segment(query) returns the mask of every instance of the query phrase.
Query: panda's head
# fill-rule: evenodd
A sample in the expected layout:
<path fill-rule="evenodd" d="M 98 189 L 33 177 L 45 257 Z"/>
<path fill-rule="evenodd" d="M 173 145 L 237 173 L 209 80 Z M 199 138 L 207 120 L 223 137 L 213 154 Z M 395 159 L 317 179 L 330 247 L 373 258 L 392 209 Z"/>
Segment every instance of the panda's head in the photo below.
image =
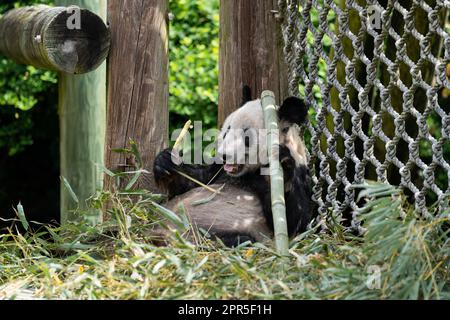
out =
<path fill-rule="evenodd" d="M 224 169 L 227 174 L 233 177 L 240 177 L 250 172 L 253 172 L 268 164 L 267 153 L 267 132 L 265 129 L 263 111 L 260 100 L 254 100 L 248 102 L 227 117 L 218 138 L 217 154 L 224 164 Z M 298 151 L 299 155 L 292 155 L 297 162 L 305 162 L 303 139 L 300 137 L 299 126 L 305 123 L 308 111 L 303 101 L 295 97 L 289 97 L 283 103 L 278 111 L 280 134 L 280 144 L 288 146 L 292 153 Z"/>

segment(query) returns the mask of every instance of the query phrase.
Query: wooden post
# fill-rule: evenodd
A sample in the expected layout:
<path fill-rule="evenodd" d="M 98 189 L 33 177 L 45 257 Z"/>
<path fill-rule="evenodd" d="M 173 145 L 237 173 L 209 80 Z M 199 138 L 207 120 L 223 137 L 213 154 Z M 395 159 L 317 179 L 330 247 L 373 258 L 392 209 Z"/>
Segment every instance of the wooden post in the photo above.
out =
<path fill-rule="evenodd" d="M 112 35 L 112 46 L 109 58 L 108 91 L 107 138 L 105 160 L 107 167 L 114 170 L 125 171 L 134 168 L 128 165 L 133 162 L 122 154 L 115 153 L 112 149 L 120 149 L 128 147 L 130 138 L 136 142 L 140 151 L 145 168 L 151 172 L 154 159 L 156 155 L 168 142 L 168 120 L 169 116 L 168 107 L 168 0 L 137 1 L 133 0 L 109 0 L 108 17 Z M 141 177 L 137 185 L 154 190 L 153 176 L 149 174 Z"/>
<path fill-rule="evenodd" d="M 61 74 L 59 80 L 60 143 L 61 163 L 61 176 L 67 180 L 78 199 L 78 204 L 65 184 L 61 182 L 61 223 L 77 221 L 79 219 L 72 211 L 78 208 L 84 211 L 87 207 L 86 200 L 103 187 L 103 175 L 96 164 L 103 164 L 104 154 L 106 111 L 106 63 L 103 63 L 96 71 L 83 75 L 73 75 Z M 106 20 L 107 0 L 57 0 L 57 4 L 62 6 L 75 5 L 90 10 Z M 90 210 L 89 216 L 94 224 L 100 222 L 102 218 L 100 211 Z M 81 19 L 81 26 L 85 21 Z"/>
<path fill-rule="evenodd" d="M 84 9 L 60 7 L 51 7 L 43 5 L 24 7 L 8 11 L 0 20 L 0 52 L 19 63 L 32 65 L 38 68 L 64 72 L 74 74 L 82 74 L 95 69 L 105 60 L 108 53 L 110 41 L 109 31 L 101 18 L 94 13 Z"/>
<path fill-rule="evenodd" d="M 277 0 L 221 0 L 220 5 L 220 60 L 219 71 L 220 75 L 219 86 L 219 125 L 222 125 L 225 118 L 242 104 L 242 92 L 245 84 L 251 88 L 253 99 L 259 98 L 263 90 L 270 90 L 274 92 L 279 104 L 288 94 L 287 68 L 283 55 L 283 44 L 280 23 L 276 16 Z"/>

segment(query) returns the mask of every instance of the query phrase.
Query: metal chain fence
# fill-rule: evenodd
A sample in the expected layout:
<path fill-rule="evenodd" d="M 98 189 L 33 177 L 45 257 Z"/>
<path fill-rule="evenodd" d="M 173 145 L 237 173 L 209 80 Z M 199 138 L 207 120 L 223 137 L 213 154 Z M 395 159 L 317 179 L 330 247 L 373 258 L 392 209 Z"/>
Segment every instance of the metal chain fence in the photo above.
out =
<path fill-rule="evenodd" d="M 449 99 L 450 47 L 449 24 L 450 2 L 441 0 L 370 1 L 342 0 L 280 0 L 279 5 L 286 59 L 289 69 L 289 87 L 292 94 L 302 96 L 311 107 L 314 113 L 307 129 L 311 137 L 310 164 L 313 177 L 313 200 L 317 205 L 319 216 L 317 221 L 325 227 L 325 221 L 351 220 L 353 229 L 360 229 L 356 216 L 359 206 L 356 185 L 364 183 L 368 179 L 401 186 L 405 193 L 415 204 L 416 211 L 426 218 L 432 217 L 431 205 L 436 204 L 440 211 L 448 207 L 450 190 L 450 104 Z"/>

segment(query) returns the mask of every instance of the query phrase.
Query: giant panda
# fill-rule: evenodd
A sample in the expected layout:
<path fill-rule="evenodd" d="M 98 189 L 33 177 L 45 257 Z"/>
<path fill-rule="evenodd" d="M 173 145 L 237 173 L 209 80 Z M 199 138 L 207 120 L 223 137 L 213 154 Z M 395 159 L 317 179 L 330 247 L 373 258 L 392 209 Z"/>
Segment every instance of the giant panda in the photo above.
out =
<path fill-rule="evenodd" d="M 258 134 L 264 127 L 263 111 L 260 100 L 244 101 L 242 106 L 226 118 L 218 138 L 215 162 L 210 165 L 191 165 L 182 163 L 179 156 L 171 149 L 165 149 L 156 158 L 154 164 L 154 176 L 159 187 L 168 193 L 169 201 L 164 205 L 174 212 L 184 211 L 194 228 L 205 231 L 214 239 L 220 239 L 226 246 L 233 247 L 245 242 L 263 242 L 273 238 L 273 223 L 271 203 L 270 177 L 261 173 L 268 168 L 266 138 L 266 134 Z M 300 134 L 300 128 L 307 119 L 307 109 L 303 101 L 295 97 L 288 97 L 278 110 L 280 134 L 279 154 L 284 173 L 286 210 L 288 231 L 290 238 L 305 231 L 312 218 L 310 205 L 311 193 L 311 182 L 304 141 Z M 166 244 L 168 229 L 160 228 L 154 232 L 155 243 Z M 215 194 L 177 173 L 181 172 L 215 189 L 220 190 L 220 194 Z M 195 231 L 186 233 L 187 238 L 195 238 Z M 257 161 L 249 161 L 251 155 L 257 155 Z"/>

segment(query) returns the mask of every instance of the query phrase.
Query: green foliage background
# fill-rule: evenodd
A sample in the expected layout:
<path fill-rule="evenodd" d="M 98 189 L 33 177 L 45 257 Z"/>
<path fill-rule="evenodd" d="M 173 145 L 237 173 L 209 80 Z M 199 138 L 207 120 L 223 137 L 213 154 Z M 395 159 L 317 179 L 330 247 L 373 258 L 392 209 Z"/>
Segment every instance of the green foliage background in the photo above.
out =
<path fill-rule="evenodd" d="M 33 67 L 18 65 L 0 55 L 0 152 L 6 150 L 10 157 L 20 152 L 33 143 L 33 121 L 31 115 L 28 111 L 34 107 L 38 102 L 46 99 L 46 93 L 51 86 L 56 86 L 57 80 L 53 72 L 38 70 Z M 38 1 L 33 0 L 11 1 L 5 0 L 0 5 L 0 15 L 12 8 L 37 3 Z M 38 3 L 49 3 L 49 0 L 45 0 Z"/>
<path fill-rule="evenodd" d="M 171 128 L 181 128 L 187 120 L 203 121 L 206 127 L 214 127 L 217 121 L 218 85 L 219 28 L 219 0 L 171 0 L 170 7 L 173 18 L 170 28 L 170 90 Z"/>

